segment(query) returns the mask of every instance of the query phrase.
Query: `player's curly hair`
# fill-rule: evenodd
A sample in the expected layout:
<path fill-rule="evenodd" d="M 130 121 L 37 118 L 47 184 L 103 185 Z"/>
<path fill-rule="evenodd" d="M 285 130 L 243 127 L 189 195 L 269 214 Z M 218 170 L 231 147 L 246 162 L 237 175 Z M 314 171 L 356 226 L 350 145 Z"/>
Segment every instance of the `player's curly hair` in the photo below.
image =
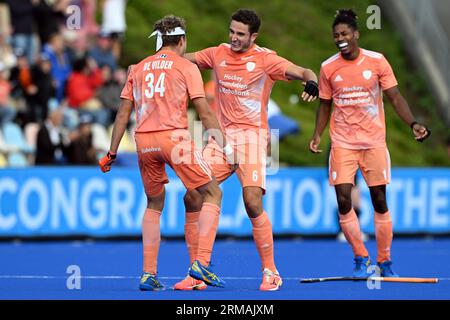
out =
<path fill-rule="evenodd" d="M 253 11 L 248 9 L 240 9 L 234 13 L 231 18 L 231 20 L 237 21 L 249 26 L 249 30 L 250 34 L 257 33 L 259 30 L 261 23 L 261 21 L 257 14 Z"/>
<path fill-rule="evenodd" d="M 346 24 L 351 28 L 354 30 L 358 30 L 358 26 L 357 22 L 358 18 L 357 14 L 351 9 L 338 9 L 336 13 L 334 21 L 332 27 L 334 28 L 336 25 L 341 24 Z"/>
<path fill-rule="evenodd" d="M 186 31 L 186 23 L 183 18 L 172 15 L 168 15 L 154 23 L 154 31 L 159 30 L 162 34 L 173 31 L 177 27 L 179 27 Z M 185 37 L 185 35 L 179 35 L 169 36 L 163 35 L 162 38 L 163 42 L 163 46 L 177 45 L 182 37 Z"/>

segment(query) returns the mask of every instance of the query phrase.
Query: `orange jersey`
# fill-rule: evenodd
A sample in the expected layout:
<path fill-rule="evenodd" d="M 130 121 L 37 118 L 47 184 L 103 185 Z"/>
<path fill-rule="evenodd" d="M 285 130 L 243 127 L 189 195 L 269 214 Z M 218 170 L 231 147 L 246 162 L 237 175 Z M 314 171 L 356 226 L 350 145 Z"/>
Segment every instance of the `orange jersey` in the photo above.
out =
<path fill-rule="evenodd" d="M 334 106 L 330 126 L 330 134 L 333 148 L 360 149 L 386 147 L 386 136 L 385 119 L 382 92 L 397 85 L 397 81 L 390 65 L 382 54 L 361 48 L 358 58 L 352 61 L 346 60 L 338 53 L 323 62 L 320 70 L 319 95 L 321 99 L 333 100 Z"/>
<path fill-rule="evenodd" d="M 200 97 L 205 97 L 201 75 L 196 65 L 179 56 L 175 52 L 168 50 L 162 50 L 154 55 L 146 58 L 137 64 L 130 67 L 126 82 L 120 97 L 134 102 L 136 117 L 136 132 L 150 132 L 177 129 L 185 129 L 188 127 L 187 116 L 187 110 L 188 96 L 191 100 Z"/>
<path fill-rule="evenodd" d="M 234 129 L 268 129 L 267 114 L 267 103 L 275 80 L 287 80 L 286 71 L 293 63 L 277 55 L 274 51 L 254 45 L 244 53 L 236 53 L 231 50 L 229 44 L 222 44 L 216 47 L 212 47 L 196 52 L 195 57 L 198 66 L 203 69 L 214 69 L 216 82 L 216 114 L 221 125 L 227 132 Z"/>

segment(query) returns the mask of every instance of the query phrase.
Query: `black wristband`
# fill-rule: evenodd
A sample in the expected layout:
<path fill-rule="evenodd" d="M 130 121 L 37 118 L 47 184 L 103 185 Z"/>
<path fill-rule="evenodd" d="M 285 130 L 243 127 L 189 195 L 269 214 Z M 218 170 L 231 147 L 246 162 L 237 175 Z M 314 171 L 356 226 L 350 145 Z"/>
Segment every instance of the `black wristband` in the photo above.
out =
<path fill-rule="evenodd" d="M 308 80 L 306 83 L 304 90 L 304 92 L 305 92 L 310 95 L 314 97 L 318 97 L 319 91 L 318 85 L 315 81 L 311 80 Z"/>
<path fill-rule="evenodd" d="M 414 121 L 410 124 L 410 128 L 413 129 L 414 125 L 419 123 L 415 121 Z"/>
<path fill-rule="evenodd" d="M 107 155 L 109 159 L 115 160 L 117 155 L 116 153 L 112 153 L 108 151 L 108 154 Z"/>

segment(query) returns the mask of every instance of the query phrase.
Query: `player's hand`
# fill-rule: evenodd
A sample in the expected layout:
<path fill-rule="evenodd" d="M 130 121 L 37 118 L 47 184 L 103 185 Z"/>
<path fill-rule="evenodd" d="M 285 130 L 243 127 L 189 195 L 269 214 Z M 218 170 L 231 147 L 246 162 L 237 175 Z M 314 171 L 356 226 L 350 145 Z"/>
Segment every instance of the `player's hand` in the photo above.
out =
<path fill-rule="evenodd" d="M 227 163 L 231 165 L 231 167 L 232 171 L 236 171 L 239 166 L 239 160 L 237 154 L 233 151 L 232 153 L 226 156 L 227 160 Z"/>
<path fill-rule="evenodd" d="M 305 87 L 303 93 L 302 91 L 301 98 L 306 102 L 311 102 L 317 99 L 319 92 L 318 84 L 314 81 L 310 80 L 305 83 L 304 82 Z"/>
<path fill-rule="evenodd" d="M 239 164 L 239 160 L 236 153 L 234 151 L 233 147 L 229 144 L 228 144 L 223 148 L 223 152 L 226 158 L 227 163 L 232 166 L 231 167 L 232 171 L 234 171 L 238 168 Z"/>
<path fill-rule="evenodd" d="M 108 152 L 104 157 L 99 160 L 99 166 L 103 173 L 110 171 L 112 165 L 116 159 L 116 153 L 113 153 L 109 151 Z"/>
<path fill-rule="evenodd" d="M 310 142 L 309 147 L 310 151 L 313 153 L 320 153 L 323 151 L 319 149 L 318 148 L 321 140 L 319 136 L 314 136 Z"/>
<path fill-rule="evenodd" d="M 413 122 L 411 125 L 412 130 L 416 141 L 421 142 L 422 142 L 426 139 L 431 135 L 431 130 L 425 126 L 416 122 Z"/>

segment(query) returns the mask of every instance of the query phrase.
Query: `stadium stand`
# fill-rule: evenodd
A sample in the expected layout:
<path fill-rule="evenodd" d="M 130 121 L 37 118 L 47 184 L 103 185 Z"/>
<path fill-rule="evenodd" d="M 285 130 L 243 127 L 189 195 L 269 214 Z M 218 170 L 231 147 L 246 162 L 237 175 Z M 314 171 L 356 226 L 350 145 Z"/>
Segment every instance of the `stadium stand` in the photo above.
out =
<path fill-rule="evenodd" d="M 37 136 L 39 130 L 39 126 L 40 127 L 38 123 L 28 123 L 24 128 L 24 132 L 26 141 L 30 147 L 31 146 L 34 150 L 36 148 Z"/>
<path fill-rule="evenodd" d="M 29 164 L 27 159 L 23 152 L 13 152 L 8 155 L 8 165 L 11 167 L 27 167 Z"/>
<path fill-rule="evenodd" d="M 5 123 L 2 128 L 3 134 L 3 138 L 6 144 L 13 146 L 19 151 L 26 153 L 30 153 L 34 151 L 33 147 L 27 143 L 27 142 L 21 129 L 17 124 L 13 123 Z"/>
<path fill-rule="evenodd" d="M 7 160 L 4 156 L 4 155 L 0 153 L 0 168 L 3 168 L 7 166 L 8 164 Z"/>

